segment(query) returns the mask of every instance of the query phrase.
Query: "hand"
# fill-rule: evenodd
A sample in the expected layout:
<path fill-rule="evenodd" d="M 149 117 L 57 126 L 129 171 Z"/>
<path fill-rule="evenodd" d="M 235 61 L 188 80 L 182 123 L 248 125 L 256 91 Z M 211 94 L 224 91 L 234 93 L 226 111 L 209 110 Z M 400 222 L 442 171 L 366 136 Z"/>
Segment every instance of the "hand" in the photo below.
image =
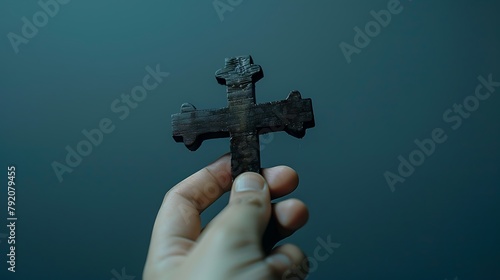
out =
<path fill-rule="evenodd" d="M 144 280 L 169 279 L 180 280 L 201 279 L 205 280 L 244 279 L 281 279 L 286 271 L 301 264 L 305 257 L 301 250 L 295 245 L 287 244 L 274 248 L 275 243 L 290 235 L 305 224 L 308 218 L 307 207 L 300 201 L 293 198 L 271 205 L 271 199 L 278 198 L 290 193 L 298 186 L 298 176 L 294 170 L 284 165 L 262 170 L 263 176 L 252 172 L 243 173 L 232 182 L 229 155 L 225 155 L 210 165 L 184 180 L 174 187 L 166 194 L 156 219 L 152 234 L 151 242 L 143 275 Z M 224 193 L 231 190 L 229 204 L 202 231 L 200 214 Z"/>

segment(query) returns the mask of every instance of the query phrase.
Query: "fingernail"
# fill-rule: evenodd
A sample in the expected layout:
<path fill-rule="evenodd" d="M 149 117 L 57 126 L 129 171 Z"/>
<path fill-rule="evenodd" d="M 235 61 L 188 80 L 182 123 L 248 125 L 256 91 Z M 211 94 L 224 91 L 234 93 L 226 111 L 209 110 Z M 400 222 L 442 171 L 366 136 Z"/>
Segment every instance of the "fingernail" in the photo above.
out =
<path fill-rule="evenodd" d="M 239 176 L 236 179 L 235 186 L 234 184 L 235 190 L 236 192 L 253 191 L 259 191 L 264 189 L 266 183 L 264 179 L 259 175 L 255 173 L 244 173 Z"/>
<path fill-rule="evenodd" d="M 274 265 L 279 265 L 279 264 L 286 267 L 291 267 L 292 265 L 292 263 L 289 257 L 283 254 L 279 253 L 277 253 L 267 258 L 266 261 Z"/>

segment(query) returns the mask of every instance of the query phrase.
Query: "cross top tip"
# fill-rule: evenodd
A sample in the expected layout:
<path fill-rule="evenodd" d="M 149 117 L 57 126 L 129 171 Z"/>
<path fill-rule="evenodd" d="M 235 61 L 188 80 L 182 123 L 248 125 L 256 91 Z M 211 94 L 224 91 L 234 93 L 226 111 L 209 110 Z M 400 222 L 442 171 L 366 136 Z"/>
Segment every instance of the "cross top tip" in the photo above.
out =
<path fill-rule="evenodd" d="M 215 75 L 218 82 L 222 85 L 227 85 L 229 86 L 237 84 L 251 83 L 255 83 L 263 77 L 263 71 L 259 65 L 253 64 L 253 60 L 251 56 L 238 56 L 238 57 L 225 58 L 225 67 L 217 71 Z"/>

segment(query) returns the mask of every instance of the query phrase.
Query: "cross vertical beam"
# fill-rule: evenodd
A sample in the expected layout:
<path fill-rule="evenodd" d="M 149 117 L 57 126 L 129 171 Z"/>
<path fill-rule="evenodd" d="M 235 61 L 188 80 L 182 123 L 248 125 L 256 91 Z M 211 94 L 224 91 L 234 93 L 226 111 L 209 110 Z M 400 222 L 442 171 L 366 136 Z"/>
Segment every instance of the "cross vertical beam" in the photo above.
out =
<path fill-rule="evenodd" d="M 219 83 L 226 86 L 229 112 L 229 115 L 237 121 L 233 127 L 230 127 L 230 142 L 232 174 L 239 174 L 246 171 L 250 171 L 260 173 L 260 151 L 259 136 L 253 120 L 250 115 L 256 104 L 255 91 L 255 83 L 263 77 L 263 72 L 260 66 L 253 64 L 252 57 L 243 57 L 227 58 L 225 61 L 225 67 L 216 72 L 216 78 Z"/>

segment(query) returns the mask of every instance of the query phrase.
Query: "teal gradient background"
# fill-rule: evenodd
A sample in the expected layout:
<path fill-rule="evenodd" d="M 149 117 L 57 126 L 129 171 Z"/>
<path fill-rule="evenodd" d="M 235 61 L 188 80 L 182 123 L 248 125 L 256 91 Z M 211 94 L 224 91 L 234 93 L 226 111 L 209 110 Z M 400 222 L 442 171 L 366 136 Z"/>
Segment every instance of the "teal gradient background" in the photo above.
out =
<path fill-rule="evenodd" d="M 0 279 L 117 279 L 111 271 L 125 268 L 127 274 L 141 278 L 152 226 L 163 196 L 174 185 L 229 150 L 229 139 L 209 140 L 193 153 L 171 138 L 170 115 L 178 112 L 181 104 L 188 101 L 200 109 L 226 107 L 225 87 L 218 85 L 213 74 L 224 65 L 224 57 L 251 54 L 266 76 L 257 85 L 257 102 L 281 100 L 294 88 L 313 101 L 316 124 L 301 141 L 281 132 L 267 137 L 261 154 L 263 167 L 285 164 L 295 168 L 300 176 L 300 186 L 290 197 L 301 198 L 310 208 L 309 224 L 289 238 L 311 257 L 320 237 L 341 244 L 328 259 L 319 262 L 308 279 L 500 279 L 500 87 L 455 131 L 442 119 L 445 111 L 474 93 L 480 75 L 500 81 L 499 1 L 400 1 L 404 9 L 348 64 L 339 47 L 340 42 L 352 44 L 356 25 L 362 28 L 373 19 L 369 11 L 386 9 L 388 0 L 328 1 L 243 1 L 220 19 L 211 1 L 70 1 L 26 44 L 21 44 L 16 54 L 7 36 L 10 31 L 21 35 L 22 17 L 30 18 L 41 9 L 36 1 L 4 1 L 0 2 L 0 99 L 0 168 L 0 227 L 0 233 L 6 233 L 6 167 L 13 163 L 17 169 L 17 273 L 7 272 L 7 241 L 0 238 Z M 397 172 L 399 155 L 406 157 L 416 148 L 413 140 L 428 138 L 434 128 L 443 128 L 448 137 L 421 166 L 392 192 L 384 177 L 384 171 Z M 51 165 L 55 161 L 64 163 L 67 145 L 74 147 L 84 138 L 81 131 L 96 128 L 103 117 L 111 119 L 116 128 L 59 183 Z M 171 74 L 123 120 L 109 108 L 113 101 L 142 83 L 146 66 L 156 67 Z M 227 194 L 202 216 L 205 224 L 227 204 Z"/>

